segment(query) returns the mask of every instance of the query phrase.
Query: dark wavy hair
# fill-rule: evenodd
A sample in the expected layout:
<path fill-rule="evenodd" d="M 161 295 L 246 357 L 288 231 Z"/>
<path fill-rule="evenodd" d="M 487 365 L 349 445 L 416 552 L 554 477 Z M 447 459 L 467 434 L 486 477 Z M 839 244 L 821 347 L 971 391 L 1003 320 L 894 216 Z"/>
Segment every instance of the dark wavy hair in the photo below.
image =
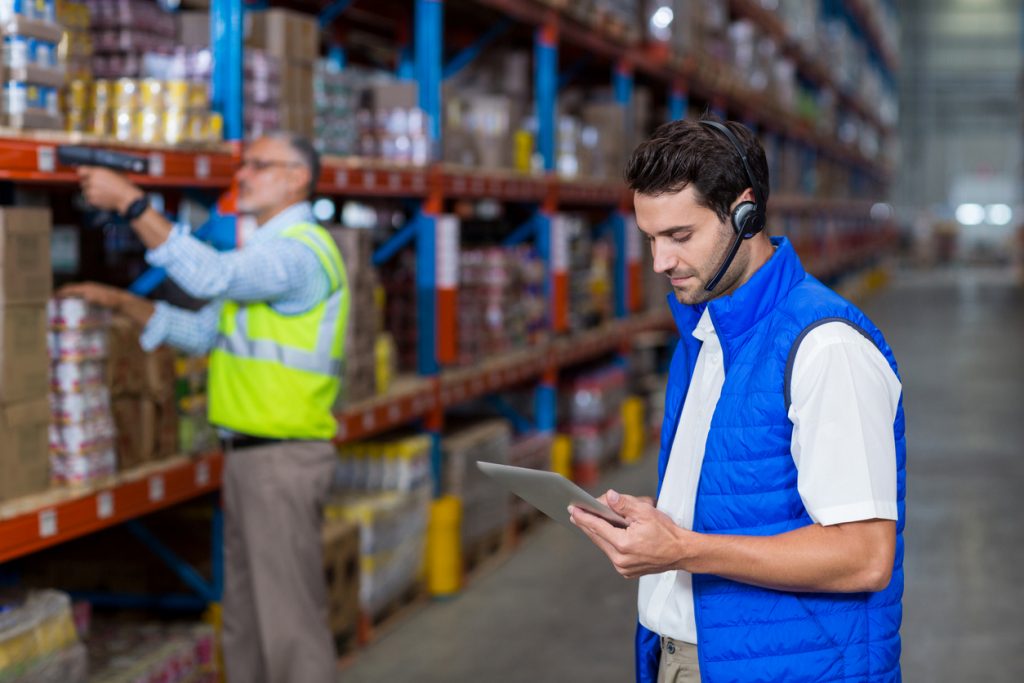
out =
<path fill-rule="evenodd" d="M 722 222 L 729 219 L 731 206 L 750 184 L 737 150 L 723 134 L 695 120 L 681 119 L 664 124 L 634 150 L 624 170 L 624 178 L 629 188 L 638 193 L 653 196 L 678 192 L 691 185 L 695 188 L 698 202 L 715 213 Z M 743 125 L 733 122 L 723 122 L 737 138 L 744 149 L 753 175 L 767 204 L 769 189 L 769 172 L 764 150 L 753 133 Z"/>

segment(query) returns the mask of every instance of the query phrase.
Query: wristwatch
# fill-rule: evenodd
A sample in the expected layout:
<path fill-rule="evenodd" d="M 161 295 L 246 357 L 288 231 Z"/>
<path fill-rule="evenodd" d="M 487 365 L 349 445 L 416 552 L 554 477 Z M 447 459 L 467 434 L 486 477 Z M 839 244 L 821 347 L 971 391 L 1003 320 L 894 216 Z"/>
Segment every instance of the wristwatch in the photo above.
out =
<path fill-rule="evenodd" d="M 132 202 L 128 207 L 121 215 L 124 220 L 130 223 L 140 217 L 150 206 L 149 199 L 144 195 L 143 195 Z"/>

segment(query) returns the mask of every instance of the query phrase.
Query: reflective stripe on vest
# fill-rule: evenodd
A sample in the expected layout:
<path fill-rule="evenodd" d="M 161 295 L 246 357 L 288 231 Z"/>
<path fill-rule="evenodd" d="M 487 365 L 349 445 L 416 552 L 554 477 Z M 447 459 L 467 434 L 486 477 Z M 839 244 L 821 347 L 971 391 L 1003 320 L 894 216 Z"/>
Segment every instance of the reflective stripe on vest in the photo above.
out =
<path fill-rule="evenodd" d="M 250 339 L 248 332 L 248 307 L 240 306 L 236 313 L 234 330 L 227 336 L 220 330 L 216 342 L 217 348 L 237 357 L 271 361 L 292 369 L 336 377 L 340 376 L 345 364 L 342 359 L 332 357 L 338 318 L 341 313 L 343 290 L 336 290 L 325 302 L 317 334 L 316 348 L 313 352 L 287 346 L 268 339 Z"/>

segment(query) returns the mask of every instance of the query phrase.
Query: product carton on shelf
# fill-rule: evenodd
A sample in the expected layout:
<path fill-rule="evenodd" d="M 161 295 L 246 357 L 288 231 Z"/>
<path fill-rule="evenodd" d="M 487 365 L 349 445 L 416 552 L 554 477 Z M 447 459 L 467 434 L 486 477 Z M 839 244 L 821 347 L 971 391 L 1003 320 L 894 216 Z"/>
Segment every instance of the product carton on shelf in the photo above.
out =
<path fill-rule="evenodd" d="M 0 405 L 0 468 L 3 472 L 0 482 L 0 502 L 46 490 L 49 483 L 48 432 L 50 417 L 50 406 L 46 397 L 28 402 Z"/>
<path fill-rule="evenodd" d="M 314 16 L 291 10 L 276 8 L 268 10 L 248 13 L 246 17 L 246 42 L 248 46 L 262 49 L 280 59 L 295 62 L 300 62 L 310 65 L 316 60 L 319 52 L 319 26 Z"/>
<path fill-rule="evenodd" d="M 2 207 L 0 211 L 0 306 L 15 304 L 31 304 L 44 305 L 52 293 L 52 277 L 50 248 L 51 234 L 51 217 L 49 209 L 17 207 Z"/>
<path fill-rule="evenodd" d="M 331 631 L 337 639 L 354 636 L 358 620 L 359 609 L 360 529 L 357 523 L 343 519 L 329 519 L 324 522 L 322 533 L 324 563 L 328 589 L 328 615 Z"/>
<path fill-rule="evenodd" d="M 49 386 L 49 366 L 47 352 L 47 315 L 45 305 L 10 305 L 0 307 L 0 405 L 44 398 L 47 394 Z"/>

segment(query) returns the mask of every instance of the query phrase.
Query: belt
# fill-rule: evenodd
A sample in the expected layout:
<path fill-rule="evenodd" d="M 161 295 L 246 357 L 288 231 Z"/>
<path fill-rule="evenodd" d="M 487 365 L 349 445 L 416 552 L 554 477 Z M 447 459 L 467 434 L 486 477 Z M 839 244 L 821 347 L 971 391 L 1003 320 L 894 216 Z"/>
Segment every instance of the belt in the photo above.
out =
<path fill-rule="evenodd" d="M 242 434 L 234 434 L 229 436 L 221 437 L 220 441 L 223 449 L 226 450 L 230 449 L 235 450 L 277 444 L 286 441 L 286 439 L 260 437 Z"/>

